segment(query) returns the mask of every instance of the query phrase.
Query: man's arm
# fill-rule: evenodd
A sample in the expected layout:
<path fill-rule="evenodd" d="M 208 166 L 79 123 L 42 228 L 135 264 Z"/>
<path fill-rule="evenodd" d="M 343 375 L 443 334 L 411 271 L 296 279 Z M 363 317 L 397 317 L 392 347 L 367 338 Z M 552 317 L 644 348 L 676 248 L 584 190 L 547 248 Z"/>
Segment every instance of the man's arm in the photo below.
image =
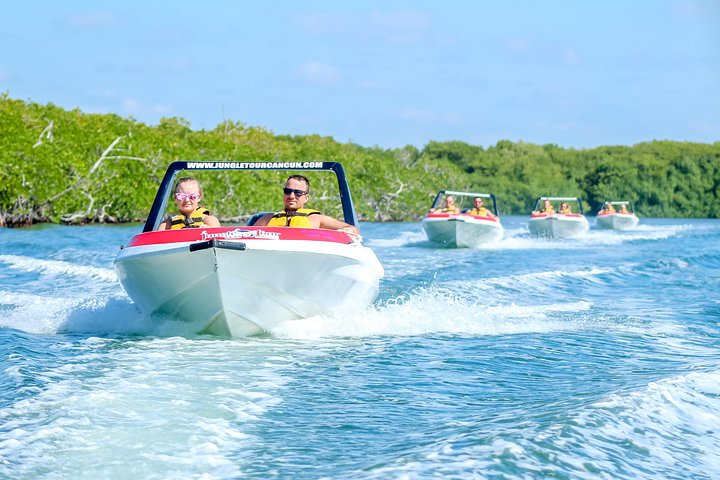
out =
<path fill-rule="evenodd" d="M 254 226 L 266 226 L 269 222 L 273 215 L 274 214 L 266 214 L 259 218 L 253 225 Z"/>
<path fill-rule="evenodd" d="M 308 218 L 315 219 L 318 221 L 318 227 L 327 229 L 338 230 L 359 235 L 360 233 L 358 228 L 333 218 L 325 215 L 320 214 L 318 215 L 312 215 Z"/>

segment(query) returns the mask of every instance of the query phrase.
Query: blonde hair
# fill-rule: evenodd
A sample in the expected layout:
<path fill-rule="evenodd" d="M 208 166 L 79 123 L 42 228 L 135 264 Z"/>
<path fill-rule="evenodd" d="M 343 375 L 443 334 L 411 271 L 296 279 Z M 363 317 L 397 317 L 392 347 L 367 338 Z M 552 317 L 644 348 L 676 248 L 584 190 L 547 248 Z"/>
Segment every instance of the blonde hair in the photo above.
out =
<path fill-rule="evenodd" d="M 179 179 L 178 179 L 175 185 L 174 192 L 178 192 L 179 187 L 182 183 L 189 182 L 194 182 L 198 185 L 199 193 L 202 193 L 202 188 L 199 182 L 196 178 L 192 177 L 183 177 Z"/>

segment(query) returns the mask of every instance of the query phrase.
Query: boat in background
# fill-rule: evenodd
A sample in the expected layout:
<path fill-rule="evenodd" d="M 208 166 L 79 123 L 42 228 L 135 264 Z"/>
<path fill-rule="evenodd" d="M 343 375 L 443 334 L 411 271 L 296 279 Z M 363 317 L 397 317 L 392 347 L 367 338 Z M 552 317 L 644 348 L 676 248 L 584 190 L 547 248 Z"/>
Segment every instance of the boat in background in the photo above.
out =
<path fill-rule="evenodd" d="M 598 213 L 595 220 L 596 226 L 601 229 L 623 230 L 635 228 L 639 223 L 639 219 L 635 213 L 632 203 L 627 201 L 606 201 L 601 209 Z"/>
<path fill-rule="evenodd" d="M 493 194 L 468 192 L 448 191 L 444 190 L 437 193 L 429 213 L 421 220 L 421 227 L 430 241 L 448 247 L 461 247 L 476 248 L 499 241 L 503 236 L 504 230 L 499 217 L 496 198 Z M 473 215 L 469 213 L 473 206 L 473 202 L 476 197 L 492 200 L 492 206 L 485 207 L 491 215 Z M 443 212 L 433 211 L 438 209 L 448 196 L 452 196 L 455 200 L 460 213 Z"/>
<path fill-rule="evenodd" d="M 551 197 L 543 196 L 536 200 L 534 209 L 528 222 L 528 229 L 532 235 L 551 238 L 562 238 L 573 237 L 585 234 L 589 231 L 589 223 L 585 217 L 582 202 L 579 197 Z M 557 209 L 551 213 L 545 213 L 542 209 L 543 205 L 546 200 L 551 202 L 555 201 L 572 203 L 573 205 L 577 205 L 576 211 L 580 213 L 559 213 Z"/>
<path fill-rule="evenodd" d="M 173 162 L 168 169 L 160 186 L 142 233 L 135 235 L 119 252 L 114 263 L 121 285 L 143 313 L 173 320 L 175 327 L 182 325 L 182 334 L 211 334 L 234 337 L 241 337 L 270 332 L 281 322 L 367 307 L 379 293 L 379 280 L 384 274 L 383 268 L 373 251 L 363 245 L 361 238 L 341 231 L 322 229 L 240 225 L 156 231 L 167 212 L 175 181 L 191 171 L 203 170 L 207 173 L 222 170 L 256 170 L 330 171 L 336 175 L 345 223 L 357 225 L 353 204 L 342 166 L 336 162 L 243 163 L 237 162 Z"/>

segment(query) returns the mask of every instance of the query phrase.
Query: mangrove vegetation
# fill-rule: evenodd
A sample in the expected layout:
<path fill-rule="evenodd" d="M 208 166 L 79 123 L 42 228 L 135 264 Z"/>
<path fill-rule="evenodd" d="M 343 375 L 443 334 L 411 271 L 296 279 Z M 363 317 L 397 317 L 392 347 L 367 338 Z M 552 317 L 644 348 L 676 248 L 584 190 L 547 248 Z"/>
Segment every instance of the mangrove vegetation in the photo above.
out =
<path fill-rule="evenodd" d="M 411 146 L 390 149 L 337 142 L 330 137 L 277 135 L 265 128 L 226 120 L 212 130 L 195 131 L 183 118 L 164 118 L 155 126 L 110 114 L 94 114 L 14 99 L 5 94 L 0 95 L 0 225 L 17 226 L 45 222 L 76 224 L 93 223 L 144 222 L 158 185 L 168 165 L 174 160 L 259 162 L 340 161 L 346 169 L 359 219 L 366 221 L 417 221 L 427 210 L 436 192 L 444 189 L 495 193 L 502 214 L 528 214 L 539 195 L 579 196 L 593 215 L 605 200 L 632 200 L 639 215 L 649 217 L 720 217 L 720 142 L 709 144 L 656 140 L 629 146 L 604 146 L 588 149 L 575 149 L 502 140 L 487 148 L 458 141 L 430 142 L 421 149 Z M 204 184 L 207 199 L 222 220 L 224 211 L 242 205 L 244 211 L 266 211 L 278 206 L 278 186 L 285 178 L 281 174 L 235 181 L 220 178 Z"/>

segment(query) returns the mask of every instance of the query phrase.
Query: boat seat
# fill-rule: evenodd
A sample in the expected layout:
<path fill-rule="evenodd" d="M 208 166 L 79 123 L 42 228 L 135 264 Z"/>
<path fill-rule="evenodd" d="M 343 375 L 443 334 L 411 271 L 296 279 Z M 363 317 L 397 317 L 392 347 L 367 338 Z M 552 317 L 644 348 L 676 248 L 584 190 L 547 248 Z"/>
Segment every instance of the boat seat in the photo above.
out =
<path fill-rule="evenodd" d="M 258 219 L 267 214 L 275 213 L 273 212 L 258 212 L 251 216 L 248 220 L 246 224 L 246 226 L 252 226 L 256 223 Z"/>

